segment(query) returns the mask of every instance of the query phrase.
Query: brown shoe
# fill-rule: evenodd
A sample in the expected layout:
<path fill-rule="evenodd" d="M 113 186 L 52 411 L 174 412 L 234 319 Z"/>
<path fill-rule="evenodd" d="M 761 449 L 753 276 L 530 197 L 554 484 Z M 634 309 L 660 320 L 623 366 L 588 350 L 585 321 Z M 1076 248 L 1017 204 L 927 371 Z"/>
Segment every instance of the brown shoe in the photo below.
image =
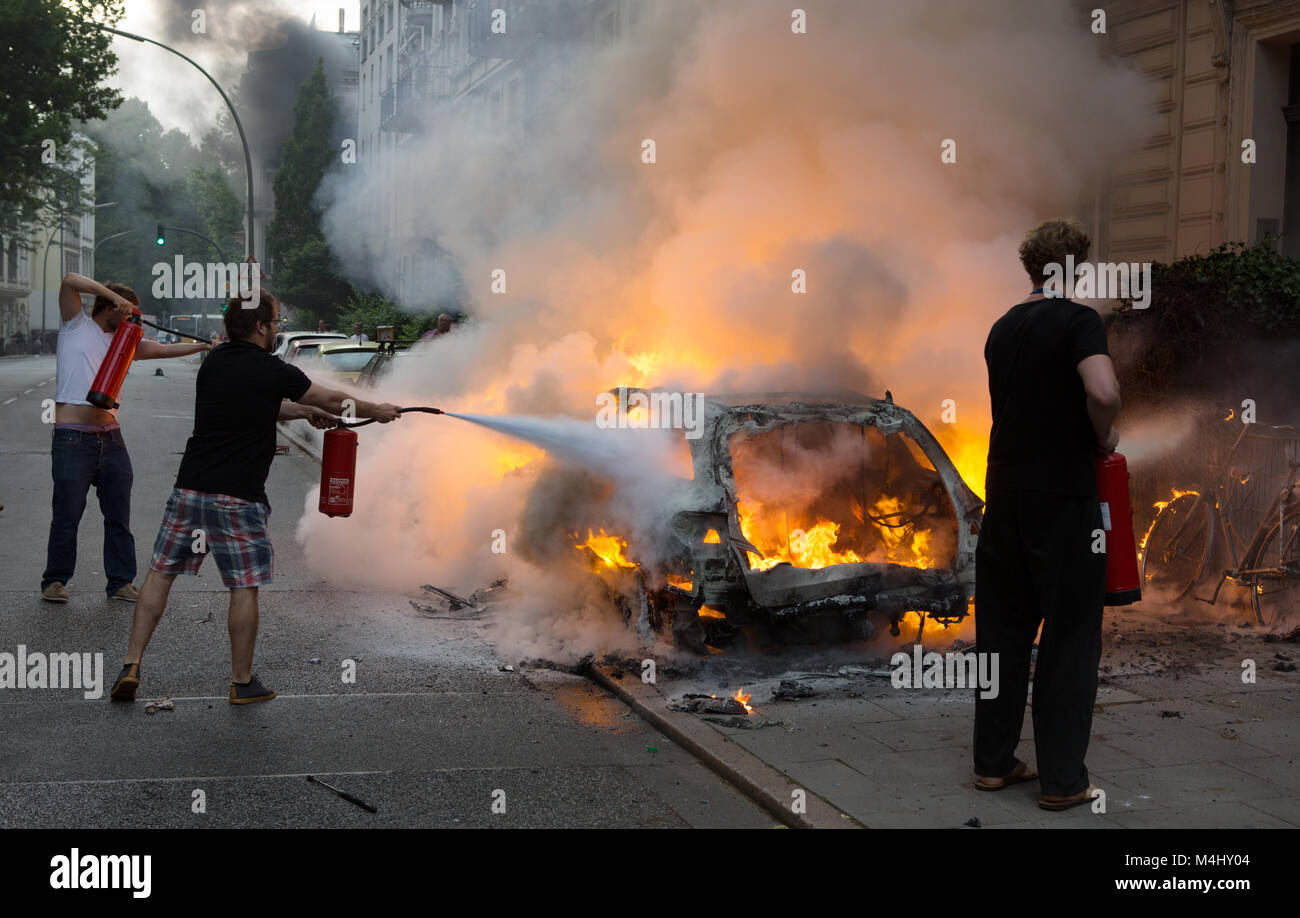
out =
<path fill-rule="evenodd" d="M 1020 761 L 1007 776 L 999 777 L 977 777 L 975 784 L 976 790 L 989 791 L 996 791 L 1015 784 L 1036 780 L 1039 775 L 1027 763 Z"/>
<path fill-rule="evenodd" d="M 1090 803 L 1096 792 L 1095 786 L 1090 785 L 1086 790 L 1075 795 L 1063 796 L 1052 796 L 1044 795 L 1040 797 L 1039 802 L 1040 808 L 1051 811 L 1064 811 L 1076 806 Z"/>
<path fill-rule="evenodd" d="M 139 591 L 133 584 L 129 583 L 121 587 L 116 591 L 109 595 L 108 599 L 129 602 L 136 602 L 140 596 Z"/>
<path fill-rule="evenodd" d="M 46 601 L 54 603 L 67 603 L 70 598 L 69 594 L 62 582 L 55 581 L 51 583 L 41 591 L 41 598 Z"/>

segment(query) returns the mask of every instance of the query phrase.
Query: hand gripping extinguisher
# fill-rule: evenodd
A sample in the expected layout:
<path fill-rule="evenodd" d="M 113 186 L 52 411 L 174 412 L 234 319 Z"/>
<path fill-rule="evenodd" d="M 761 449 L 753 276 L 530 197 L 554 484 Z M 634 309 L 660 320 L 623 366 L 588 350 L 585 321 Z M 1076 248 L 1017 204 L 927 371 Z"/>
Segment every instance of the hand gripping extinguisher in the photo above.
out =
<path fill-rule="evenodd" d="M 1128 470 L 1125 456 L 1116 452 L 1110 452 L 1096 459 L 1097 486 L 1105 535 L 1106 564 L 1105 605 L 1114 606 L 1130 604 L 1141 600 L 1141 587 L 1133 528 L 1133 514 L 1130 499 Z"/>
<path fill-rule="evenodd" d="M 140 308 L 134 306 L 132 315 L 117 326 L 106 355 L 87 395 L 87 401 L 92 405 L 107 411 L 120 407 L 117 398 L 135 354 L 137 346 L 143 336 Z"/>
<path fill-rule="evenodd" d="M 340 426 L 327 431 L 324 435 L 322 453 L 320 493 L 318 507 L 320 513 L 331 517 L 348 517 L 352 513 L 356 472 L 356 458 L 358 447 L 358 436 L 349 428 L 374 423 L 374 418 L 352 423 L 339 421 Z M 399 414 L 410 412 L 419 412 L 431 414 L 444 414 L 441 409 L 430 407 L 410 407 L 400 409 Z"/>

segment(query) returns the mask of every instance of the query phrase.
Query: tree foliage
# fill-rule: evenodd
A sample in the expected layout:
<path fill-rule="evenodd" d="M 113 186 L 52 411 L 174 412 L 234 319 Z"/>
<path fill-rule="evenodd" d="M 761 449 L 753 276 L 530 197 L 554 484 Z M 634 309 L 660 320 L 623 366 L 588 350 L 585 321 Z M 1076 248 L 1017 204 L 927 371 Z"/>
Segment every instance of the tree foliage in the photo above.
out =
<path fill-rule="evenodd" d="M 104 120 L 81 128 L 96 142 L 98 197 L 116 205 L 96 212 L 97 249 L 94 272 L 98 279 L 118 281 L 132 286 L 150 306 L 147 310 L 166 314 L 208 311 L 216 304 L 175 301 L 152 302 L 153 265 L 173 261 L 178 254 L 188 261 L 214 261 L 220 256 L 213 246 L 194 235 L 168 230 L 164 247 L 155 245 L 156 224 L 200 232 L 212 238 L 228 260 L 241 261 L 241 244 L 236 236 L 242 227 L 243 202 L 229 189 L 229 176 L 219 168 L 204 169 L 205 157 L 192 145 L 189 136 L 178 130 L 165 131 L 143 101 L 131 97 Z"/>
<path fill-rule="evenodd" d="M 123 12 L 122 0 L 5 0 L 0 5 L 0 36 L 4 37 L 4 53 L 0 55 L 0 137 L 0 218 L 7 231 L 57 205 L 49 196 L 78 205 L 79 183 L 69 172 L 73 122 L 101 119 L 122 103 L 119 91 L 101 84 L 115 71 L 116 56 L 109 50 L 111 35 L 94 26 L 96 21 L 111 24 L 119 20 Z M 51 148 L 56 159 L 53 164 L 47 161 Z"/>
<path fill-rule="evenodd" d="M 1300 339 L 1300 262 L 1277 254 L 1275 241 L 1267 239 L 1254 246 L 1229 242 L 1204 255 L 1187 256 L 1170 264 L 1153 264 L 1151 303 L 1145 310 L 1134 309 L 1131 300 L 1116 310 L 1110 321 L 1115 334 L 1138 342 L 1131 358 L 1120 367 L 1122 388 L 1139 396 L 1158 398 L 1163 394 L 1215 396 L 1214 388 L 1228 378 L 1241 385 L 1254 364 L 1245 352 L 1263 342 Z"/>
<path fill-rule="evenodd" d="M 337 319 L 338 311 L 355 293 L 329 248 L 321 228 L 321 214 L 315 204 L 316 193 L 330 166 L 337 161 L 332 137 L 337 105 L 326 83 L 323 61 L 319 62 L 301 88 L 295 105 L 293 129 L 282 147 L 281 164 L 273 180 L 276 214 L 268 229 L 267 244 L 272 260 L 273 285 L 277 294 L 297 317 L 323 318 L 332 325 Z"/>

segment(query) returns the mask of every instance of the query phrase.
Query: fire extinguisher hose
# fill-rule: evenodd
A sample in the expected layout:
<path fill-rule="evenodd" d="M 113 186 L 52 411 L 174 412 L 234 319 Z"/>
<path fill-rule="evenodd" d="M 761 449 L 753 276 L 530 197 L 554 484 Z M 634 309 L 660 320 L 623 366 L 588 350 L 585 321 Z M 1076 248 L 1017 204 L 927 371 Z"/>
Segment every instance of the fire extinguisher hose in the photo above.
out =
<path fill-rule="evenodd" d="M 404 414 L 410 412 L 418 412 L 439 415 L 444 413 L 442 409 L 431 407 L 419 406 L 421 407 L 408 407 L 399 409 L 399 414 Z M 337 424 L 341 427 L 354 428 L 373 423 L 378 419 L 372 418 L 352 423 L 347 422 L 340 419 Z"/>

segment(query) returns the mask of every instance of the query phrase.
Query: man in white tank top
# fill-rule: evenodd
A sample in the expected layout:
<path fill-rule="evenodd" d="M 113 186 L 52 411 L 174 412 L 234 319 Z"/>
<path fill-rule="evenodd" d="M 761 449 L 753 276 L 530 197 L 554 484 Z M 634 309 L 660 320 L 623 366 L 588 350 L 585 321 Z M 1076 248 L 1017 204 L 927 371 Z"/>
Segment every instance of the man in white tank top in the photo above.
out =
<path fill-rule="evenodd" d="M 104 521 L 104 567 L 109 598 L 133 602 L 139 594 L 133 583 L 136 573 L 135 545 L 129 524 L 133 470 L 114 412 L 93 407 L 86 398 L 116 330 L 139 300 L 131 288 L 118 284 L 103 285 L 77 274 L 67 274 L 58 290 L 61 320 L 57 342 L 57 377 L 55 419 L 51 450 L 53 486 L 52 517 L 47 548 L 47 565 L 41 581 L 41 596 L 46 601 L 63 603 L 70 599 L 66 587 L 75 570 L 78 526 L 86 505 L 89 488 L 94 483 Z M 206 344 L 166 345 L 143 339 L 136 348 L 135 360 L 185 356 L 209 348 Z M 90 315 L 82 307 L 81 294 L 96 296 Z"/>

